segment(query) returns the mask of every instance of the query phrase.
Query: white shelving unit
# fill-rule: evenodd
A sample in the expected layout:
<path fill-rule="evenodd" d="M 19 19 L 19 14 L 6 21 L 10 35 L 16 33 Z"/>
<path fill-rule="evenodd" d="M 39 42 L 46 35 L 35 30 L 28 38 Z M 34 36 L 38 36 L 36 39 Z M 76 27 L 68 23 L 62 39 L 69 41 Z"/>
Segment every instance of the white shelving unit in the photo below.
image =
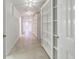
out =
<path fill-rule="evenodd" d="M 46 4 L 44 5 L 41 11 L 42 11 L 42 42 L 43 40 L 42 45 L 46 51 L 50 58 L 51 59 L 53 58 L 53 27 L 52 14 L 52 0 L 47 0 Z"/>
<path fill-rule="evenodd" d="M 57 0 L 47 0 L 46 4 L 44 5 L 41 11 L 42 11 L 42 37 L 43 43 L 42 44 L 44 48 L 48 54 L 50 58 L 51 59 L 57 59 L 57 51 L 58 53 L 57 48 L 57 37 L 56 39 L 54 35 L 57 35 Z"/>

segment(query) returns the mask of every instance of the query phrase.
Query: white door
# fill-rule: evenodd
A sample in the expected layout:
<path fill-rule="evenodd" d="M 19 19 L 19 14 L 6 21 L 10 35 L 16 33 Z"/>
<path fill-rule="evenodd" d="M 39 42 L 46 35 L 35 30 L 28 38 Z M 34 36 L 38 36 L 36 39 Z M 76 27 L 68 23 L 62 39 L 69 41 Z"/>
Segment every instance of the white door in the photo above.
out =
<path fill-rule="evenodd" d="M 72 0 L 60 0 L 62 1 L 58 0 L 57 7 L 58 5 L 57 12 L 57 36 L 58 34 L 59 38 L 57 38 L 57 43 L 58 41 L 57 48 L 57 59 L 75 59 L 75 40 L 74 35 L 75 37 L 74 32 L 74 0 L 70 1 Z"/>

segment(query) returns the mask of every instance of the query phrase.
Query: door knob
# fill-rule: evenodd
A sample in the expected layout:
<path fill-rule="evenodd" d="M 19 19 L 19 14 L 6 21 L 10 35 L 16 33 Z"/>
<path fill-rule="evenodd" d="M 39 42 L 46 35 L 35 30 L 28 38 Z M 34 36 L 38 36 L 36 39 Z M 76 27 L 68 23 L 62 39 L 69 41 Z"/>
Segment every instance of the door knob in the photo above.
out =
<path fill-rule="evenodd" d="M 54 34 L 53 37 L 58 38 L 60 37 L 56 34 Z"/>
<path fill-rule="evenodd" d="M 3 37 L 6 37 L 6 35 L 3 35 Z"/>

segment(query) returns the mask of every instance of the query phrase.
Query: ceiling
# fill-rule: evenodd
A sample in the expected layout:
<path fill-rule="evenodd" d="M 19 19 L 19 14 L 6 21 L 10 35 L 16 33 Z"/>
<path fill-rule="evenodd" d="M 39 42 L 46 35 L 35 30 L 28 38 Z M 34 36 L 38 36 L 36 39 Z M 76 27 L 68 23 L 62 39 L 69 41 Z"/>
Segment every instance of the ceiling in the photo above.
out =
<path fill-rule="evenodd" d="M 25 14 L 26 12 L 30 11 L 34 13 L 38 12 L 38 10 L 39 12 L 42 5 L 43 5 L 46 0 L 12 0 L 13 3 L 17 9 L 21 14 Z"/>

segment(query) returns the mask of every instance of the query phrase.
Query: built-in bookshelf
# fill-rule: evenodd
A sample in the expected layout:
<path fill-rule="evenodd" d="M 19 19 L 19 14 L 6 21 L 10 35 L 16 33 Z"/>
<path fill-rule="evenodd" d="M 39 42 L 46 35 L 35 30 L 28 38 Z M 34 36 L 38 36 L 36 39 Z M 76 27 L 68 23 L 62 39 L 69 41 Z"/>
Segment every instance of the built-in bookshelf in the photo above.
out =
<path fill-rule="evenodd" d="M 58 53 L 57 48 L 57 36 L 56 38 L 57 34 L 57 0 L 49 0 L 47 4 L 42 8 L 42 34 L 43 40 L 42 38 L 43 42 L 43 44 L 42 42 L 43 46 L 47 52 L 51 59 L 54 58 L 52 59 L 57 59 L 57 51 Z"/>
<path fill-rule="evenodd" d="M 52 39 L 53 41 L 53 37 L 52 33 L 53 35 L 52 31 L 53 33 L 52 26 L 53 23 L 51 15 L 52 11 L 51 6 L 52 6 L 51 1 L 53 0 L 49 0 L 46 5 L 42 8 L 42 38 L 43 36 L 42 40 L 43 40 L 42 44 L 43 46 L 50 58 L 52 57 L 52 53 L 50 52 L 53 52 L 52 47 L 53 42 Z"/>

